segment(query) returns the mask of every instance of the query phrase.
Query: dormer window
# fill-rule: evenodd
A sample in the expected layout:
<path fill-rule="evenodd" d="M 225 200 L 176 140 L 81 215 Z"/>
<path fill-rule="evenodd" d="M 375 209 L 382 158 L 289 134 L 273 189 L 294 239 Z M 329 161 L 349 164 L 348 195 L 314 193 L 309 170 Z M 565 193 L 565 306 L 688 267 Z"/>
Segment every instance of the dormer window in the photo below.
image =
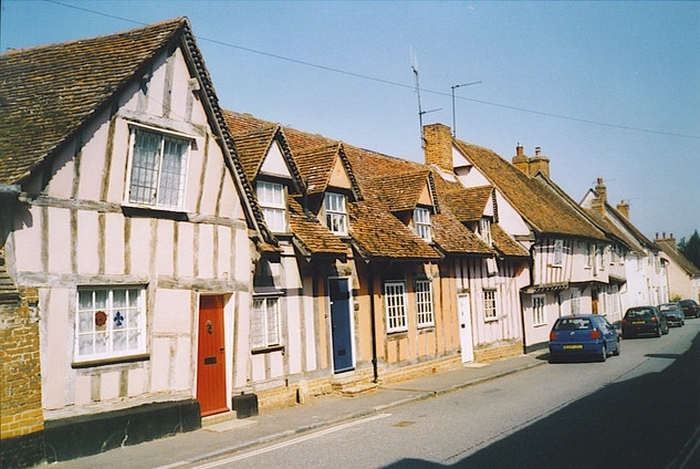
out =
<path fill-rule="evenodd" d="M 419 237 L 427 242 L 431 242 L 432 238 L 431 233 L 431 229 L 430 212 L 427 208 L 417 207 L 414 210 L 413 220 L 414 228 L 416 233 Z"/>
<path fill-rule="evenodd" d="M 173 209 L 183 208 L 184 200 L 188 156 L 190 148 L 190 142 L 185 139 L 165 134 L 148 131 L 139 127 L 133 127 L 131 137 L 130 178 L 128 188 L 128 202 L 134 204 Z"/>
<path fill-rule="evenodd" d="M 256 184 L 256 192 L 257 198 L 262 210 L 265 220 L 269 228 L 274 232 L 286 232 L 286 213 L 285 192 L 283 184 L 264 181 L 258 181 Z"/>
<path fill-rule="evenodd" d="M 491 220 L 485 217 L 480 219 L 479 224 L 479 233 L 481 238 L 486 244 L 490 246 L 492 245 L 491 226 Z"/>
<path fill-rule="evenodd" d="M 348 235 L 348 216 L 345 195 L 337 193 L 329 192 L 325 194 L 324 207 L 326 225 L 331 232 L 338 235 Z"/>

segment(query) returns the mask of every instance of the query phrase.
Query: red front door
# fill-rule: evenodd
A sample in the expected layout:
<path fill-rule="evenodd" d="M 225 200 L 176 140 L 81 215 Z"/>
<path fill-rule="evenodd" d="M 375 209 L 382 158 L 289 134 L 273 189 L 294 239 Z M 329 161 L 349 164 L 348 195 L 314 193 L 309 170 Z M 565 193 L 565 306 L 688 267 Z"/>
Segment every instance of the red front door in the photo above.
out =
<path fill-rule="evenodd" d="M 201 296 L 200 301 L 199 312 L 197 378 L 197 398 L 200 403 L 201 415 L 205 416 L 228 411 L 226 403 L 225 356 L 223 313 L 223 298 L 219 296 Z"/>

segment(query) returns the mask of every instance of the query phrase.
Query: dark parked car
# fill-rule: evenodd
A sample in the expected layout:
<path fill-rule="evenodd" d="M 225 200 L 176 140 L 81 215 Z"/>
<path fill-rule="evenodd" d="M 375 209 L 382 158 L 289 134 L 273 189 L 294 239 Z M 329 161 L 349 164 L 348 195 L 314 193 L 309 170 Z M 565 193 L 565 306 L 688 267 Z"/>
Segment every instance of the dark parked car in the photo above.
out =
<path fill-rule="evenodd" d="M 684 325 L 684 314 L 680 304 L 677 302 L 671 302 L 659 305 L 659 309 L 662 314 L 665 315 L 669 325 L 675 325 L 681 327 Z"/>
<path fill-rule="evenodd" d="M 689 299 L 679 301 L 685 317 L 691 317 L 696 318 L 700 316 L 700 308 L 696 301 Z"/>
<path fill-rule="evenodd" d="M 596 358 L 600 361 L 605 361 L 609 353 L 620 355 L 620 341 L 616 329 L 601 315 L 578 315 L 576 316 L 566 316 L 558 318 L 551 331 L 549 344 L 550 362 L 554 362 L 564 357 L 589 357 Z"/>
<path fill-rule="evenodd" d="M 637 307 L 629 308 L 626 312 L 622 320 L 622 332 L 623 338 L 635 337 L 639 335 L 650 334 L 654 335 L 658 337 L 669 332 L 669 327 L 665 316 L 654 306 L 639 306 Z"/>

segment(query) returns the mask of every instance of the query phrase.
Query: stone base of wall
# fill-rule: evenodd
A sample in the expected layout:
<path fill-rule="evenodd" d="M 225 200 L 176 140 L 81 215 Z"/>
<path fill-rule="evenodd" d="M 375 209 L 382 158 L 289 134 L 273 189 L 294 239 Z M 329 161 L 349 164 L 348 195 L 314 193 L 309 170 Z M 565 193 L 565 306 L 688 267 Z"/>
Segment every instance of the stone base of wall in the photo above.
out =
<path fill-rule="evenodd" d="M 500 343 L 487 346 L 483 348 L 478 348 L 474 350 L 475 361 L 480 362 L 486 362 L 523 355 L 523 344 L 519 341 L 517 342 Z"/>
<path fill-rule="evenodd" d="M 191 431 L 201 428 L 200 403 L 193 399 L 183 401 L 153 403 L 115 411 L 45 421 L 44 431 L 46 462 L 50 463 L 78 458 L 96 454 L 122 446 L 133 445 L 163 437 Z"/>
<path fill-rule="evenodd" d="M 453 369 L 462 365 L 461 359 L 461 355 L 452 355 L 418 363 L 380 370 L 379 376 L 381 382 L 385 384 L 394 383 L 416 378 L 427 375 L 439 373 Z"/>
<path fill-rule="evenodd" d="M 44 432 L 40 431 L 33 433 L 11 438 L 3 438 L 0 444 L 1 448 L 0 455 L 0 467 L 5 468 L 23 469 L 35 466 L 45 462 L 45 451 Z"/>

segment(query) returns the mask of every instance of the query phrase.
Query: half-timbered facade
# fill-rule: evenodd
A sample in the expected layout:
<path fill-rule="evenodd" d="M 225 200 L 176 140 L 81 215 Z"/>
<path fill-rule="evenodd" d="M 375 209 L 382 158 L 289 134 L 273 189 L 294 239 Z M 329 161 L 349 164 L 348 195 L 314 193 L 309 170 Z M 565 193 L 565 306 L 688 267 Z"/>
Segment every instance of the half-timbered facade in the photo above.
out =
<path fill-rule="evenodd" d="M 604 231 L 599 228 L 572 203 L 537 178 L 549 179 L 549 161 L 538 149 L 535 156 L 527 157 L 519 144 L 511 164 L 490 150 L 452 138 L 450 128 L 439 123 L 424 127 L 426 162 L 440 168 L 447 174 L 451 174 L 463 185 L 468 188 L 491 186 L 495 189 L 494 204 L 498 225 L 529 253 L 529 270 L 526 285 L 520 285 L 523 329 L 525 351 L 546 346 L 550 329 L 555 319 L 560 315 L 599 312 L 600 303 L 599 294 L 604 285 L 606 289 L 610 282 L 609 270 L 603 261 L 605 253 L 611 250 L 611 242 Z"/>
<path fill-rule="evenodd" d="M 251 303 L 251 262 L 256 244 L 274 250 L 271 237 L 260 229 L 261 215 L 248 198 L 251 191 L 240 171 L 207 73 L 186 19 L 178 19 L 115 35 L 17 51 L 0 56 L 2 108 L 0 112 L 0 182 L 3 188 L 2 237 L 8 273 L 19 289 L 32 288 L 37 291 L 36 310 L 39 319 L 44 430 L 49 460 L 70 458 L 200 427 L 201 416 L 227 411 L 232 398 L 235 318 L 247 311 Z"/>

